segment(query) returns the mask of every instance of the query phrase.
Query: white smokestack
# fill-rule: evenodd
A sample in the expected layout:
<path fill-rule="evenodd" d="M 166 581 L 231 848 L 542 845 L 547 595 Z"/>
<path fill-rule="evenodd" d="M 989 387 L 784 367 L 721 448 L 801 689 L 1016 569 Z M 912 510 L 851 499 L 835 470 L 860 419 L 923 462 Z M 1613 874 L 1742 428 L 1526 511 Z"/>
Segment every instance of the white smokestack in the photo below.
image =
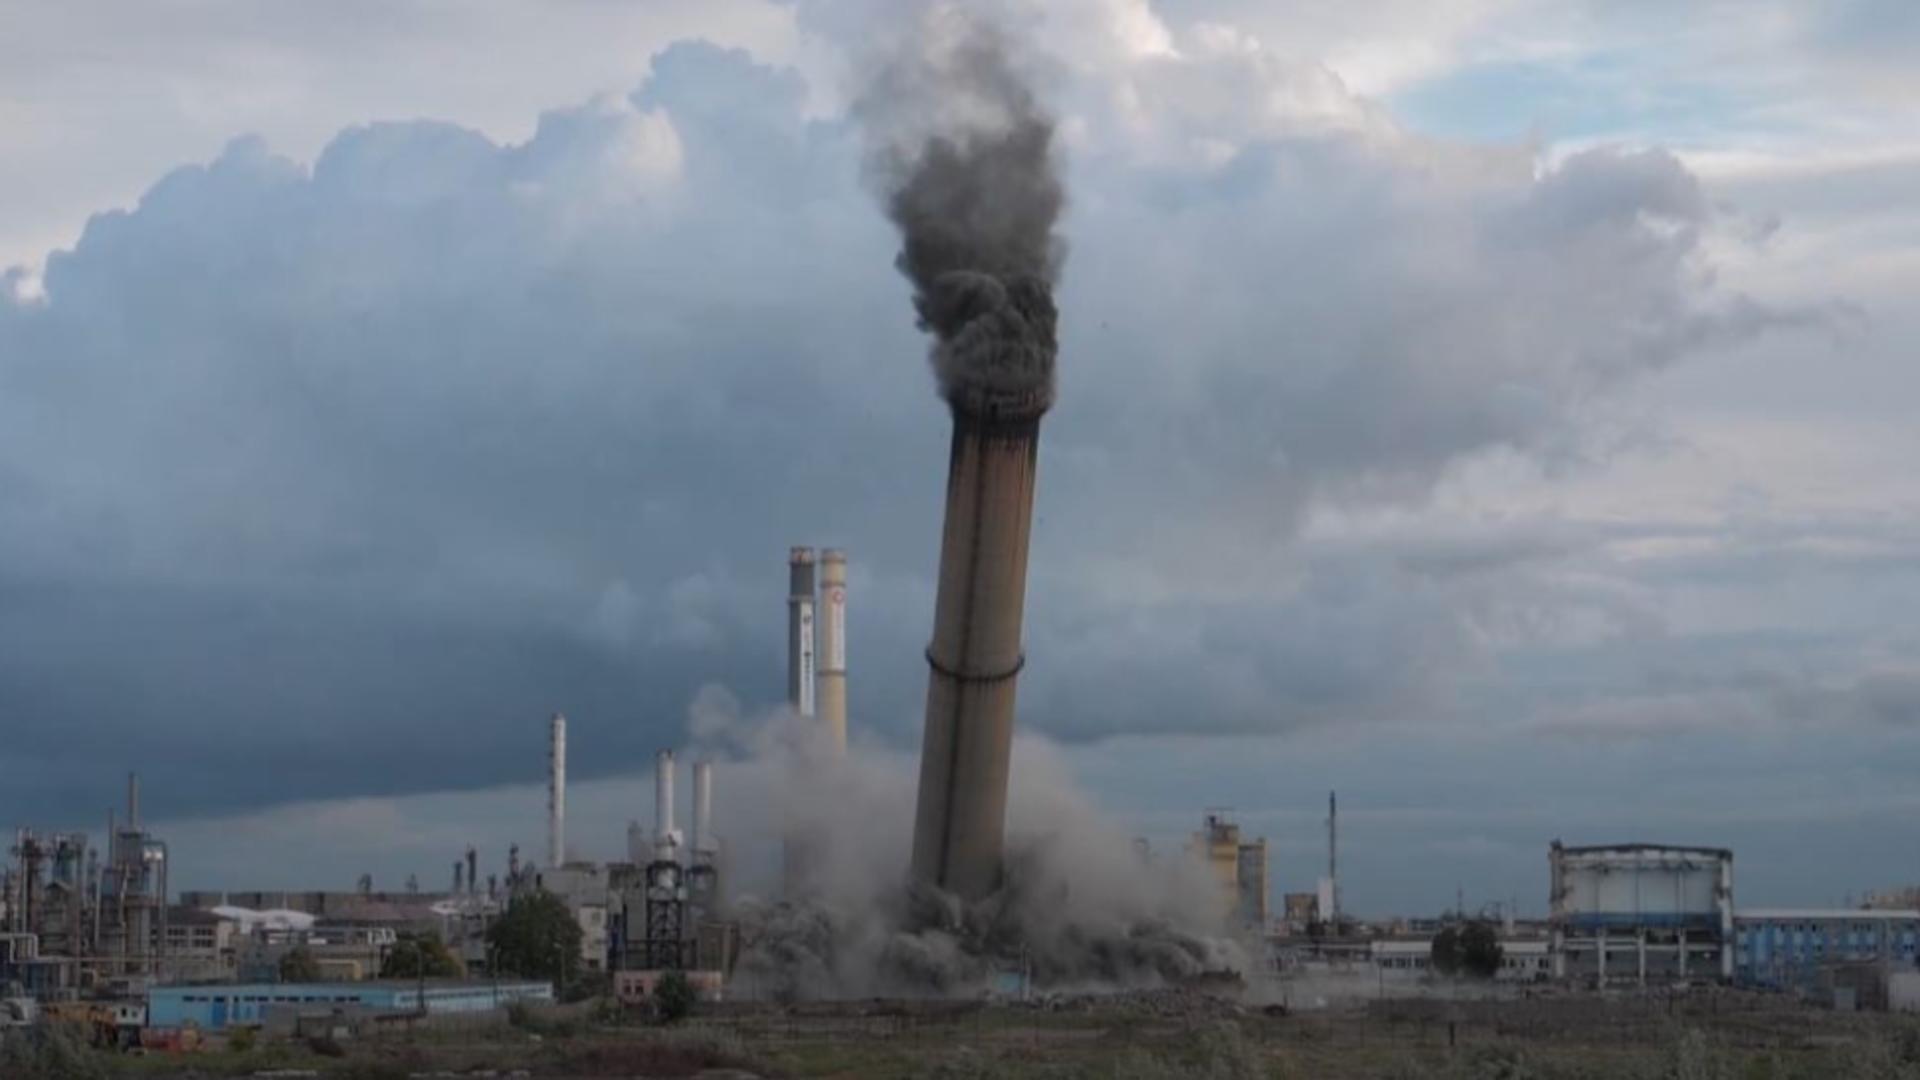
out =
<path fill-rule="evenodd" d="M 700 761 L 693 765 L 693 793 L 692 846 L 695 857 L 712 855 L 714 848 L 711 828 L 712 802 L 712 762 Z"/>
<path fill-rule="evenodd" d="M 812 547 L 797 546 L 790 549 L 788 692 L 789 705 L 798 716 L 810 718 L 815 714 L 815 610 L 816 576 L 815 557 Z"/>
<path fill-rule="evenodd" d="M 565 789 L 566 721 L 561 713 L 555 712 L 550 720 L 550 756 L 548 862 L 549 867 L 559 867 L 565 862 Z"/>
<path fill-rule="evenodd" d="M 821 609 L 817 617 L 819 648 L 816 676 L 818 716 L 830 747 L 838 754 L 844 755 L 847 742 L 847 670 L 845 646 L 845 599 L 847 568 L 845 553 L 837 549 L 827 549 L 821 553 L 818 565 Z"/>
<path fill-rule="evenodd" d="M 674 825 L 674 782 L 675 762 L 672 750 L 662 750 L 658 753 L 656 767 L 656 859 L 663 861 L 676 861 L 683 838 Z"/>

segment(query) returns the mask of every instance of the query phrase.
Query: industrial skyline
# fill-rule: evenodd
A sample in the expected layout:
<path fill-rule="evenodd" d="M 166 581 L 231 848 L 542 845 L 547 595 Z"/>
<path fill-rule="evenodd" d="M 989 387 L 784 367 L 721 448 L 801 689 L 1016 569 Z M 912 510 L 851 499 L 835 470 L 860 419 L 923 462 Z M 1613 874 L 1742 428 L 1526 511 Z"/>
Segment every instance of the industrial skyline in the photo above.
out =
<path fill-rule="evenodd" d="M 1491 897 L 1538 897 L 1542 846 L 1642 838 L 1739 850 L 1745 896 L 1777 905 L 1836 905 L 1920 862 L 1910 778 L 1920 761 L 1920 590 L 1913 307 L 1912 27 L 1774 0 L 1755 18 L 1667 20 L 1621 4 L 1573 25 L 1554 6 L 1071 1 L 1031 29 L 1072 149 L 1059 404 L 1047 415 L 1035 501 L 1013 773 L 1032 744 L 1130 833 L 1175 846 L 1209 805 L 1266 839 L 1277 891 L 1309 888 L 1326 866 L 1325 792 L 1338 788 L 1340 906 L 1361 913 L 1445 908 L 1463 881 Z M 0 45 L 0 150 L 0 795 L 0 823 L 97 832 L 124 772 L 139 770 L 178 885 L 444 880 L 468 846 L 548 858 L 542 720 L 564 713 L 570 753 L 563 847 L 615 859 L 659 747 L 696 748 L 703 719 L 756 719 L 784 703 L 788 544 L 845 545 L 847 727 L 891 762 L 921 749 L 948 434 L 846 79 L 873 12 L 853 3 L 743 1 L 525 20 L 486 2 L 448 13 L 394 4 L 359 29 L 385 43 L 378 64 L 297 12 L 34 6 Z M 834 626 L 823 546 L 813 620 Z M 514 57 L 481 81 L 463 57 Z"/>

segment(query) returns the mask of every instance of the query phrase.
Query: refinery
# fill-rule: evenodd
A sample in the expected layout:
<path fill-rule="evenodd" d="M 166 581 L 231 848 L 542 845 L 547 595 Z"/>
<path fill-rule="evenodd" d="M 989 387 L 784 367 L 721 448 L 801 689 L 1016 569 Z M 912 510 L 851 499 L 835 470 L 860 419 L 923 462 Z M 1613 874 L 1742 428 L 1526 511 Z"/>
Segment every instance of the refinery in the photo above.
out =
<path fill-rule="evenodd" d="M 1920 889 L 1892 889 L 1847 908 L 1779 909 L 1737 903 L 1732 850 L 1655 843 L 1547 844 L 1538 916 L 1524 917 L 1505 901 L 1426 914 L 1363 916 L 1342 905 L 1338 794 L 1326 795 L 1323 874 L 1274 897 L 1272 882 L 1302 879 L 1314 864 L 1272 865 L 1267 838 L 1247 835 L 1227 807 L 1196 812 L 1197 828 L 1177 851 L 1155 852 L 1144 837 L 1125 844 L 1128 872 L 1167 887 L 1183 906 L 1163 951 L 1145 947 L 1142 926 L 1125 930 L 1138 954 L 1117 965 L 1090 925 L 1072 948 L 1108 957 L 1047 955 L 1035 921 L 1018 916 L 1020 854 L 1002 851 L 1013 673 L 1019 669 L 1018 604 L 995 600 L 995 588 L 1018 590 L 1017 573 L 986 584 L 946 572 L 935 633 L 910 878 L 900 878 L 900 905 L 860 915 L 893 921 L 892 940 L 871 953 L 840 943 L 869 972 L 819 971 L 821 940 L 847 930 L 825 869 L 838 865 L 831 831 L 797 825 L 781 839 L 780 896 L 747 896 L 729 879 L 730 845 L 714 823 L 727 798 L 728 761 L 657 751 L 650 818 L 627 826 L 624 861 L 572 858 L 567 834 L 568 720 L 556 712 L 543 723 L 548 761 L 544 858 L 530 858 L 510 844 L 484 869 L 477 845 L 452 854 L 447 889 L 375 890 L 368 876 L 349 889 L 203 890 L 169 879 L 169 844 L 147 827 L 138 775 L 127 776 L 124 806 L 106 815 L 103 833 L 16 830 L 0 882 L 0 980 L 9 1024 L 47 1015 L 110 1015 L 119 1043 L 160 1047 L 241 1025 L 294 1025 L 350 1001 L 356 1018 L 461 1015 L 592 992 L 645 1009 L 668 972 L 680 972 L 707 1002 L 827 1001 L 871 996 L 1025 1000 L 1105 981 L 1114 992 L 1154 987 L 1230 986 L 1234 995 L 1302 1008 L 1436 992 L 1436 936 L 1470 926 L 1489 926 L 1500 956 L 1488 985 L 1589 994 L 1682 986 L 1741 988 L 1847 1009 L 1920 1010 Z M 825 770 L 847 755 L 847 554 L 801 546 L 789 551 L 786 721 L 799 727 L 790 752 Z M 558 978 L 526 979 L 498 969 L 488 932 L 516 903 L 537 894 L 555 897 L 578 927 L 577 952 Z M 423 937 L 445 943 L 465 981 L 436 981 L 427 997 L 401 995 L 390 977 L 396 951 Z M 914 963 L 915 949 L 936 937 L 968 954 L 934 977 Z M 973 564 L 964 554 L 979 532 L 950 523 L 941 565 Z M 949 587 L 992 616 L 991 634 L 969 634 Z M 971 491 L 981 452 L 956 447 L 957 488 Z M 1031 448 L 1007 442 L 1016 478 L 1031 475 Z M 677 783 L 689 779 L 691 822 L 680 827 Z M 303 957 L 305 984 L 287 978 L 290 954 Z"/>
<path fill-rule="evenodd" d="M 1912 188 L 1908 59 L 1890 15 L 1773 12 L 1696 27 L 1547 4 L 1359 4 L 1358 37 L 1341 5 L 778 0 L 544 7 L 360 5 L 342 27 L 249 36 L 288 14 L 210 0 L 100 28 L 42 4 L 0 62 L 0 145 L 24 160 L 81 146 L 65 175 L 0 188 L 0 243 L 38 244 L 29 263 L 0 262 L 0 751 L 0 989 L 0 1080 L 765 1077 L 1920 1080 L 1920 893 L 1907 817 L 1920 730 L 1919 594 L 1908 343 L 1912 221 L 1837 210 Z M 90 142 L 122 100 L 198 154 L 140 192 L 91 177 L 168 144 Z M 121 55 L 121 38 L 205 45 L 186 61 Z M 445 45 L 482 9 L 494 33 Z M 1809 331 L 1840 358 L 1805 364 Z"/>

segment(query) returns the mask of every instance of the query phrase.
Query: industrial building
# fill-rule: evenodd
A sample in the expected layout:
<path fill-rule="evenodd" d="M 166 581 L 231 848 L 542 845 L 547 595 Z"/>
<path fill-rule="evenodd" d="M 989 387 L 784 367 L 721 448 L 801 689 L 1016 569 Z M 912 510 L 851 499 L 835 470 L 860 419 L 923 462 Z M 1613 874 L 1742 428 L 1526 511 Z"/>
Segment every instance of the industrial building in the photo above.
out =
<path fill-rule="evenodd" d="M 1432 937 L 1424 935 L 1372 939 L 1369 943 L 1370 957 L 1384 977 L 1426 976 L 1431 971 Z M 1507 936 L 1501 939 L 1502 963 L 1495 977 L 1497 981 L 1535 982 L 1549 980 L 1553 975 L 1553 957 L 1549 941 L 1541 938 Z"/>
<path fill-rule="evenodd" d="M 1729 981 L 1734 975 L 1734 923 L 1732 853 L 1728 849 L 1635 843 L 1567 848 L 1556 840 L 1550 847 L 1550 922 L 1556 977 L 1582 980 L 1599 986 L 1697 979 Z"/>
<path fill-rule="evenodd" d="M 1920 937 L 1920 910 L 1842 909 L 1747 909 L 1735 913 L 1734 975 L 1740 983 L 1770 988 L 1809 991 L 1819 986 L 1823 970 L 1851 964 L 1875 964 L 1888 971 L 1915 969 Z"/>
<path fill-rule="evenodd" d="M 85 990 L 136 989 L 168 977 L 165 960 L 172 937 L 168 924 L 168 853 L 166 843 L 141 828 L 138 776 L 129 774 L 124 824 L 109 812 L 104 853 L 83 832 L 42 833 L 20 828 L 10 850 L 11 864 L 0 873 L 0 983 L 13 983 L 38 996 L 58 996 Z"/>
<path fill-rule="evenodd" d="M 153 1027 L 171 1030 L 192 1025 L 204 1031 L 217 1031 L 233 1026 L 268 1023 L 275 1009 L 294 1011 L 304 1007 L 325 1006 L 344 1011 L 356 1010 L 378 1014 L 444 1014 L 492 1010 L 516 1003 L 550 1003 L 555 999 L 552 983 L 528 981 L 385 981 L 375 982 L 302 984 L 292 983 L 221 984 L 154 987 L 148 994 L 147 1023 Z"/>
<path fill-rule="evenodd" d="M 1202 829 L 1193 834 L 1188 846 L 1189 853 L 1201 861 L 1205 872 L 1220 893 L 1221 918 L 1229 925 L 1244 928 L 1265 928 L 1268 915 L 1268 887 L 1267 846 L 1265 838 L 1243 840 L 1239 825 L 1229 820 L 1224 810 L 1208 810 L 1204 816 Z"/>

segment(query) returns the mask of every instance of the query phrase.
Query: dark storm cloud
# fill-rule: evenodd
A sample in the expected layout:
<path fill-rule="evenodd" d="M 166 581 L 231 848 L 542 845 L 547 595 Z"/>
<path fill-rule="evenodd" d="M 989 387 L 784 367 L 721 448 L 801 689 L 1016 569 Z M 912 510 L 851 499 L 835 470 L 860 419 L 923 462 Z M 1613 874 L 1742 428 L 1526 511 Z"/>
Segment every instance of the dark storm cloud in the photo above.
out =
<path fill-rule="evenodd" d="M 307 170 L 250 139 L 160 180 L 134 210 L 97 216 L 76 248 L 48 260 L 43 299 L 0 299 L 0 698 L 10 751 L 0 774 L 0 820 L 94 817 L 123 766 L 145 768 L 153 801 L 213 812 L 290 798 L 480 785 L 539 773 L 544 715 L 568 711 L 582 777 L 633 769 L 678 732 L 695 687 L 719 679 L 753 702 L 778 697 L 784 549 L 792 542 L 844 544 L 856 560 L 850 620 L 855 725 L 899 738 L 915 727 L 946 422 L 911 358 L 924 349 L 889 263 L 898 243 L 860 185 L 861 141 L 845 122 L 806 120 L 796 77 L 706 45 L 667 51 L 637 95 L 549 113 L 529 143 L 506 147 L 446 124 L 385 124 L 343 132 Z M 1237 131 L 1150 107 L 1144 141 L 1230 139 L 1239 148 L 1216 165 L 1167 168 L 1115 138 L 1094 148 L 1076 181 L 1077 272 L 1060 299 L 1083 371 L 1052 424 L 1035 538 L 1029 722 L 1040 731 L 1276 729 L 1409 708 L 1487 664 L 1489 628 L 1514 615 L 1505 593 L 1474 575 L 1402 572 L 1404 550 L 1269 563 L 1313 499 L 1369 503 L 1420 495 L 1451 465 L 1490 448 L 1565 454 L 1594 391 L 1769 326 L 1770 310 L 1718 300 L 1695 270 L 1711 212 L 1671 157 L 1593 152 L 1535 178 L 1521 154 L 1462 150 L 1435 166 L 1429 148 L 1366 136 Z M 1526 586 L 1522 606 L 1559 595 Z"/>

